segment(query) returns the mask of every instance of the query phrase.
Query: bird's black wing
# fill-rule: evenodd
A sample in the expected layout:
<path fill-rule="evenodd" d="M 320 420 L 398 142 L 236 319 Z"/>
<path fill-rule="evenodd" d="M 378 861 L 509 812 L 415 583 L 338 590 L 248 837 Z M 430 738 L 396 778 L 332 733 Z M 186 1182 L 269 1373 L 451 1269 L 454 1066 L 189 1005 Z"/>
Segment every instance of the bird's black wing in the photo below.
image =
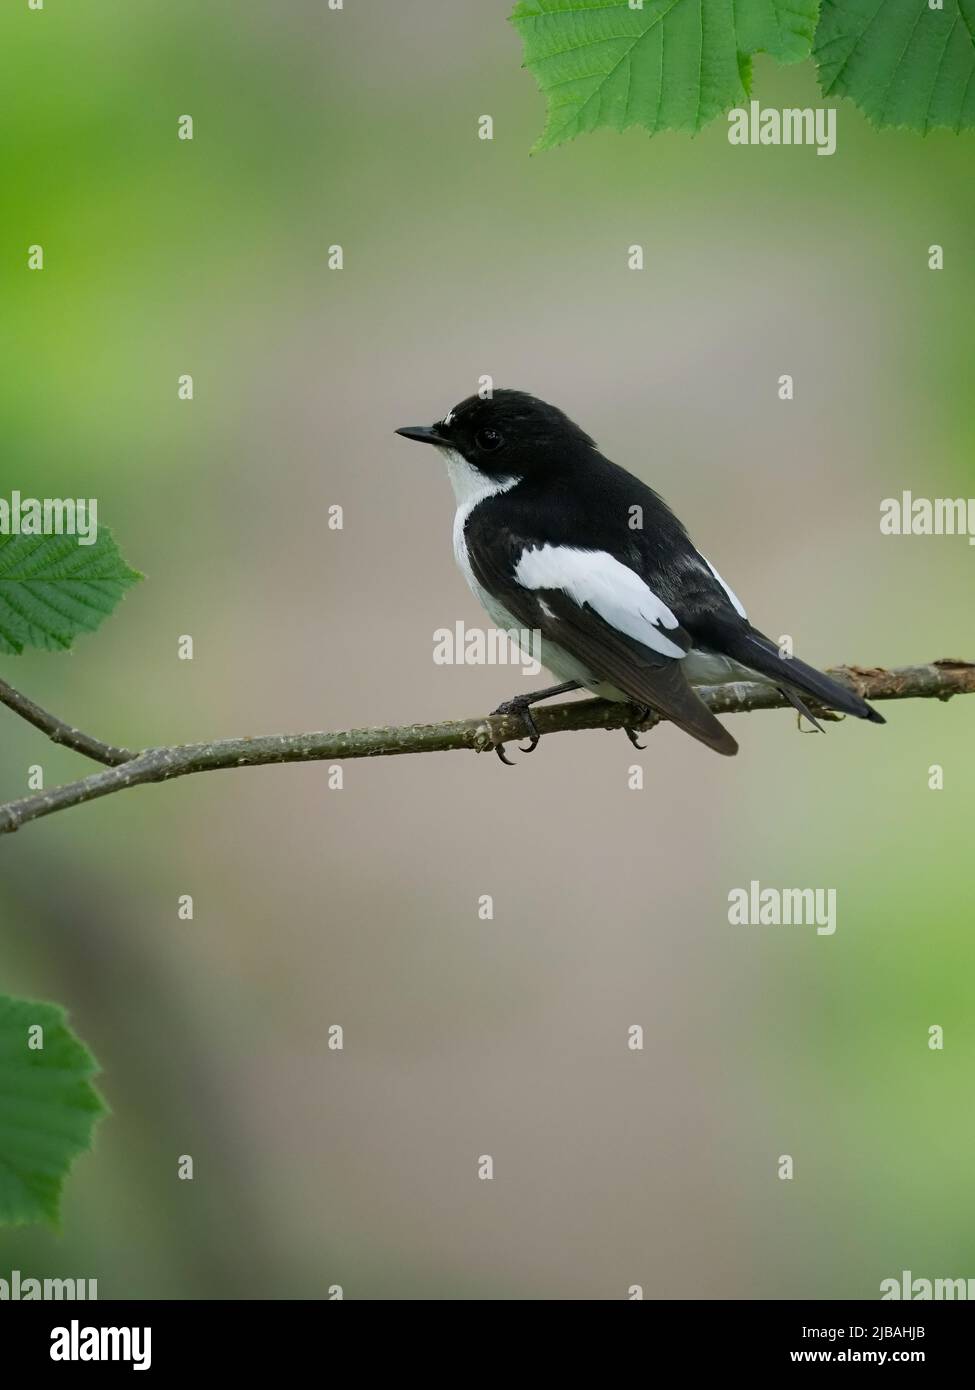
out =
<path fill-rule="evenodd" d="M 476 508 L 467 521 L 464 537 L 473 577 L 523 626 L 540 630 L 543 638 L 568 652 L 599 680 L 618 689 L 636 704 L 651 707 L 707 746 L 727 756 L 736 753 L 739 745 L 688 684 L 680 662 L 693 643 L 690 637 L 637 573 L 606 552 L 537 544 L 485 507 Z"/>

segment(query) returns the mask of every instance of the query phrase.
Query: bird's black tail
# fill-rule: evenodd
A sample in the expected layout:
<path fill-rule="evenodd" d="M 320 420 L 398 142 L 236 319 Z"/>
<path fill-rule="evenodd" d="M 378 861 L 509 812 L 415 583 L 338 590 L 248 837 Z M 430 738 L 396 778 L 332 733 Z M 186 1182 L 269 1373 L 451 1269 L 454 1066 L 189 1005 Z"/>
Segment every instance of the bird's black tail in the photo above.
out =
<path fill-rule="evenodd" d="M 753 628 L 722 633 L 721 650 L 743 665 L 749 667 L 777 683 L 811 697 L 822 706 L 879 724 L 885 724 L 885 719 L 862 698 L 825 674 L 794 657 L 782 658 L 775 643 Z"/>

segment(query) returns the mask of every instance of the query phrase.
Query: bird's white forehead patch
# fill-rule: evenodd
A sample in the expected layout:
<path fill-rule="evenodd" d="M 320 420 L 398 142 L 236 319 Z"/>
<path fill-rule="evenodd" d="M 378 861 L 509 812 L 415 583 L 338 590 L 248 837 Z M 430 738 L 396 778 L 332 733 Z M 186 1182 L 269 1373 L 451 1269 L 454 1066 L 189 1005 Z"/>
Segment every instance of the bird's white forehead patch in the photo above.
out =
<path fill-rule="evenodd" d="M 561 590 L 580 606 L 587 604 L 616 630 L 671 658 L 682 659 L 685 654 L 683 648 L 667 637 L 661 629 L 676 629 L 680 622 L 669 607 L 653 592 L 639 575 L 607 552 L 582 550 L 574 547 L 546 545 L 525 547 L 515 568 L 515 579 L 526 588 Z"/>
<path fill-rule="evenodd" d="M 442 425 L 446 427 L 450 425 L 453 421 L 455 412 L 452 408 L 445 416 L 441 422 Z"/>

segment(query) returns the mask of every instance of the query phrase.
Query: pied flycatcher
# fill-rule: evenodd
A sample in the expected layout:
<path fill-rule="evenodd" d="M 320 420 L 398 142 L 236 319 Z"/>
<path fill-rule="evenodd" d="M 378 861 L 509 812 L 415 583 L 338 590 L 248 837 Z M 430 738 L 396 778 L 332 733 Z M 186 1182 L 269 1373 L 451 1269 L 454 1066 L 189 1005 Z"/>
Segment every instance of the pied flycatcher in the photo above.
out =
<path fill-rule="evenodd" d="M 542 663 L 563 681 L 559 686 L 509 700 L 494 713 L 520 713 L 531 735 L 530 752 L 539 740 L 529 706 L 542 699 L 582 687 L 606 699 L 655 710 L 720 754 L 734 755 L 738 743 L 694 691 L 693 686 L 739 680 L 772 684 L 815 724 L 802 699 L 880 724 L 886 721 L 861 698 L 797 658 L 780 656 L 778 646 L 749 622 L 742 604 L 711 563 L 695 548 L 681 522 L 653 490 L 600 453 L 594 441 L 557 408 L 521 391 L 497 390 L 491 398 L 469 397 L 433 426 L 400 428 L 397 434 L 436 446 L 444 456 L 457 501 L 453 533 L 455 556 L 471 588 L 498 627 L 540 630 Z"/>

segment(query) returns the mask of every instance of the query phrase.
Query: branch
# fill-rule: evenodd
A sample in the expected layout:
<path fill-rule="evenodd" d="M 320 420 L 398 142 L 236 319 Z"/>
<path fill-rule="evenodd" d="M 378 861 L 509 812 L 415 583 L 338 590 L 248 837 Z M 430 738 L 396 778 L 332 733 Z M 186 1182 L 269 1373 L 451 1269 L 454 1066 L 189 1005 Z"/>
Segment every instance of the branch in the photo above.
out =
<path fill-rule="evenodd" d="M 498 715 L 436 724 L 224 739 L 209 742 L 147 749 L 137 754 L 111 747 L 63 723 L 0 681 L 0 700 L 51 738 L 108 765 L 108 769 L 54 789 L 0 805 L 0 834 L 12 833 L 28 822 L 134 786 L 160 782 L 195 773 L 247 766 L 357 758 L 466 749 L 480 752 L 527 735 L 520 715 Z M 912 698 L 949 699 L 956 694 L 975 694 L 975 663 L 943 659 L 930 664 L 895 669 L 843 667 L 830 670 L 832 677 L 870 701 Z M 541 735 L 588 729 L 652 728 L 663 720 L 655 715 L 635 723 L 632 706 L 596 699 L 535 708 L 533 717 Z M 773 687 L 743 681 L 697 689 L 702 698 L 715 714 L 735 714 L 789 706 L 784 697 Z"/>
<path fill-rule="evenodd" d="M 105 744 L 48 713 L 0 678 L 0 701 L 48 736 L 56 744 L 66 746 L 96 761 L 113 766 L 129 761 L 136 756 L 132 751 Z"/>

